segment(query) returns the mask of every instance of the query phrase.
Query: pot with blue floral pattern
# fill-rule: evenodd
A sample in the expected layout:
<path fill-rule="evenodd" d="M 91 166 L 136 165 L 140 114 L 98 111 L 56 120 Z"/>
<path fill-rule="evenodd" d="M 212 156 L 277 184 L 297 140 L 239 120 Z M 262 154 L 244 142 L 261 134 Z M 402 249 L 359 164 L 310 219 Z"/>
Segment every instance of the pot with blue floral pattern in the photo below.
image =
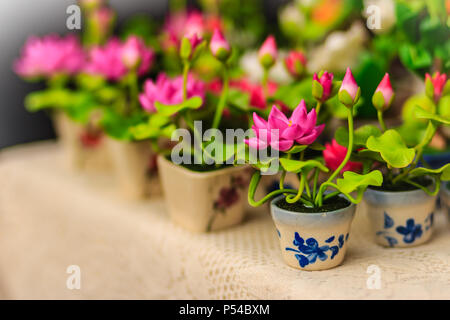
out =
<path fill-rule="evenodd" d="M 284 196 L 282 195 L 271 201 L 271 213 L 276 227 L 283 259 L 287 265 L 298 269 L 310 271 L 330 269 L 339 265 L 343 262 L 347 248 L 351 224 L 355 213 L 356 205 L 352 203 L 348 206 L 344 208 L 327 212 L 319 212 L 307 213 L 287 210 L 280 208 L 277 204 Z"/>
<path fill-rule="evenodd" d="M 385 191 L 368 188 L 364 195 L 364 199 L 367 205 L 367 212 L 376 243 L 388 247 L 408 247 L 420 245 L 428 241 L 432 234 L 436 196 L 431 196 L 420 189 L 405 191 Z"/>
<path fill-rule="evenodd" d="M 442 207 L 444 211 L 445 214 L 446 212 L 450 221 L 450 182 L 448 181 L 443 181 L 441 186 L 440 193 L 440 202 Z"/>

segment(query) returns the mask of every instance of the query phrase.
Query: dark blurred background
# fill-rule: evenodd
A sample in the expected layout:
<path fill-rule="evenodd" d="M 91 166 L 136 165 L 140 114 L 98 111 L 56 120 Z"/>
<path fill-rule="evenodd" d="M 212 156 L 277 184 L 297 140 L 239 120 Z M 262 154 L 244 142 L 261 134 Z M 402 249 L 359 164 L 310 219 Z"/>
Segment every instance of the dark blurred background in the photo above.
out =
<path fill-rule="evenodd" d="M 0 0 L 0 20 L 2 24 L 0 31 L 0 46 L 1 50 L 0 57 L 0 95 L 1 99 L 0 112 L 0 149 L 17 144 L 38 140 L 47 139 L 54 137 L 54 132 L 49 119 L 45 113 L 41 112 L 32 114 L 27 112 L 24 107 L 23 102 L 25 95 L 31 91 L 41 88 L 44 84 L 34 84 L 24 81 L 12 72 L 12 64 L 15 58 L 19 56 L 20 49 L 28 36 L 35 34 L 41 36 L 48 33 L 55 32 L 62 34 L 67 33 L 66 22 L 67 15 L 66 10 L 69 5 L 75 4 L 77 0 Z M 119 25 L 125 19 L 131 15 L 138 13 L 148 14 L 157 19 L 162 19 L 169 8 L 168 0 L 110 0 L 110 4 L 118 13 Z M 276 8 L 287 0 L 261 0 L 261 4 L 267 13 L 267 19 L 276 19 Z M 188 5 L 194 5 L 194 1 L 188 1 Z"/>

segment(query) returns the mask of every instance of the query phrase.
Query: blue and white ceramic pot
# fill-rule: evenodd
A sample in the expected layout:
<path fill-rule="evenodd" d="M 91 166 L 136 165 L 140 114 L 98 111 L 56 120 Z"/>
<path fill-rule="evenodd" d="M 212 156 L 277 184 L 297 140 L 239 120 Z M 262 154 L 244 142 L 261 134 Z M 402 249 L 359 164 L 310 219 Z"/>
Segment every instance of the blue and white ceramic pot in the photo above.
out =
<path fill-rule="evenodd" d="M 442 183 L 440 191 L 441 205 L 444 211 L 445 214 L 446 212 L 450 221 L 450 182 L 448 181 L 447 181 L 442 182 Z"/>
<path fill-rule="evenodd" d="M 374 190 L 369 188 L 364 195 L 364 199 L 367 204 L 367 212 L 376 243 L 388 247 L 407 247 L 416 246 L 425 243 L 432 235 L 436 196 L 430 196 L 420 189 L 409 191 L 394 192 Z"/>
<path fill-rule="evenodd" d="M 355 213 L 356 205 L 352 204 L 345 208 L 329 212 L 311 213 L 294 212 L 279 208 L 276 203 L 285 196 L 281 196 L 274 199 L 271 203 L 271 214 L 277 229 L 282 256 L 286 264 L 297 269 L 312 271 L 329 269 L 338 266 L 344 259 L 348 243 L 350 227 Z"/>

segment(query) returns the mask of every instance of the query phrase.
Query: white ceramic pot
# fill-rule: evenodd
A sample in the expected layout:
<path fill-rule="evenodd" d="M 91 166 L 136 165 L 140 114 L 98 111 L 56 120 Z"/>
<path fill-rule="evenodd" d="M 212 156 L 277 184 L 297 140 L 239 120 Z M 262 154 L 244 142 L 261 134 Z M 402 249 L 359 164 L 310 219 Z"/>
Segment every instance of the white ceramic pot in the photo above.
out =
<path fill-rule="evenodd" d="M 448 215 L 448 219 L 450 220 L 450 182 L 446 181 L 443 181 L 441 185 L 440 194 L 441 204 L 442 208 L 447 215 Z"/>
<path fill-rule="evenodd" d="M 244 219 L 244 207 L 247 200 L 247 189 L 250 173 L 248 166 L 231 167 L 207 172 L 195 172 L 174 164 L 162 156 L 158 156 L 158 163 L 159 172 L 168 211 L 172 221 L 184 228 L 193 232 L 205 232 L 219 230 L 239 224 Z"/>
<path fill-rule="evenodd" d="M 141 199 L 150 196 L 159 196 L 161 192 L 157 171 L 156 154 L 151 150 L 150 143 L 146 141 L 134 142 L 120 141 L 107 137 L 106 141 L 109 151 L 114 171 L 114 175 L 119 192 L 124 198 L 131 199 Z"/>
<path fill-rule="evenodd" d="M 375 190 L 368 188 L 364 195 L 364 199 L 367 204 L 367 212 L 376 243 L 388 247 L 407 247 L 416 246 L 425 243 L 432 235 L 436 196 L 430 196 L 420 189 L 409 191 L 392 192 Z"/>
<path fill-rule="evenodd" d="M 69 168 L 79 170 L 109 170 L 111 166 L 109 154 L 104 142 L 104 135 L 100 130 L 93 127 L 84 126 L 73 121 L 63 112 L 57 110 L 53 115 L 53 121 L 58 140 L 63 152 L 64 161 Z"/>
<path fill-rule="evenodd" d="M 294 212 L 282 209 L 275 204 L 285 196 L 282 195 L 271 201 L 271 213 L 277 230 L 282 256 L 286 264 L 297 269 L 312 271 L 329 269 L 338 266 L 343 262 L 347 248 L 347 243 L 351 225 L 357 205 L 352 204 L 345 208 L 329 212 L 311 213 Z"/>

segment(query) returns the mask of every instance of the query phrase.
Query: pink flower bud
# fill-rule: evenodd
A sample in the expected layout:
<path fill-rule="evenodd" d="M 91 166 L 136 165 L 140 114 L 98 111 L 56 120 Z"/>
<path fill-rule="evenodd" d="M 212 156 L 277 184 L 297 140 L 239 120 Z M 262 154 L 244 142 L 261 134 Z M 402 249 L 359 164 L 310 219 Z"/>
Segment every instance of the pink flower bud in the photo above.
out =
<path fill-rule="evenodd" d="M 431 84 L 433 90 L 429 93 L 427 89 L 427 95 L 435 101 L 437 102 L 441 98 L 443 91 L 445 85 L 447 81 L 447 75 L 445 74 L 440 74 L 440 72 L 435 72 L 437 73 L 434 73 L 432 78 L 427 72 L 426 77 L 426 84 L 429 83 L 428 86 Z"/>
<path fill-rule="evenodd" d="M 290 51 L 288 55 L 285 59 L 285 64 L 286 68 L 291 75 L 296 78 L 301 77 L 305 69 L 306 65 L 306 58 L 301 51 Z"/>
<path fill-rule="evenodd" d="M 141 50 L 144 46 L 145 47 L 137 37 L 133 36 L 130 36 L 123 46 L 121 50 L 121 57 L 122 61 L 127 68 L 130 69 L 134 69 L 140 64 L 141 60 Z"/>
<path fill-rule="evenodd" d="M 322 96 L 317 95 L 313 93 L 314 97 L 322 103 L 326 101 L 330 98 L 332 92 L 334 75 L 333 74 L 326 71 L 325 71 L 319 79 L 318 75 L 315 73 L 313 76 L 313 81 L 317 81 L 321 86 L 323 90 L 322 92 Z"/>
<path fill-rule="evenodd" d="M 271 36 L 268 36 L 259 50 L 258 55 L 260 62 L 263 66 L 265 68 L 270 68 L 275 62 L 277 58 L 278 54 L 276 42 L 274 36 L 270 35 Z"/>
<path fill-rule="evenodd" d="M 226 40 L 222 33 L 216 28 L 214 31 L 213 35 L 210 42 L 210 49 L 212 54 L 217 58 L 222 61 L 226 60 L 229 57 L 231 50 L 229 43 Z"/>
<path fill-rule="evenodd" d="M 197 33 L 191 34 L 193 35 L 188 36 L 188 38 L 190 42 L 192 50 L 192 52 L 194 52 L 196 48 L 202 41 L 203 40 L 201 36 L 200 35 L 199 37 Z"/>
<path fill-rule="evenodd" d="M 359 99 L 360 95 L 360 89 L 358 85 L 355 80 L 350 68 L 347 68 L 347 70 L 340 89 L 339 92 L 339 99 L 342 103 L 348 107 L 350 107 L 356 104 L 356 103 Z"/>
<path fill-rule="evenodd" d="M 373 104 L 374 104 L 376 108 L 383 111 L 389 108 L 393 100 L 394 94 L 390 81 L 390 78 L 388 73 L 386 73 L 382 80 L 379 84 L 374 94 L 373 100 Z M 383 99 L 381 100 L 380 100 L 375 96 L 378 92 L 382 94 Z"/>

